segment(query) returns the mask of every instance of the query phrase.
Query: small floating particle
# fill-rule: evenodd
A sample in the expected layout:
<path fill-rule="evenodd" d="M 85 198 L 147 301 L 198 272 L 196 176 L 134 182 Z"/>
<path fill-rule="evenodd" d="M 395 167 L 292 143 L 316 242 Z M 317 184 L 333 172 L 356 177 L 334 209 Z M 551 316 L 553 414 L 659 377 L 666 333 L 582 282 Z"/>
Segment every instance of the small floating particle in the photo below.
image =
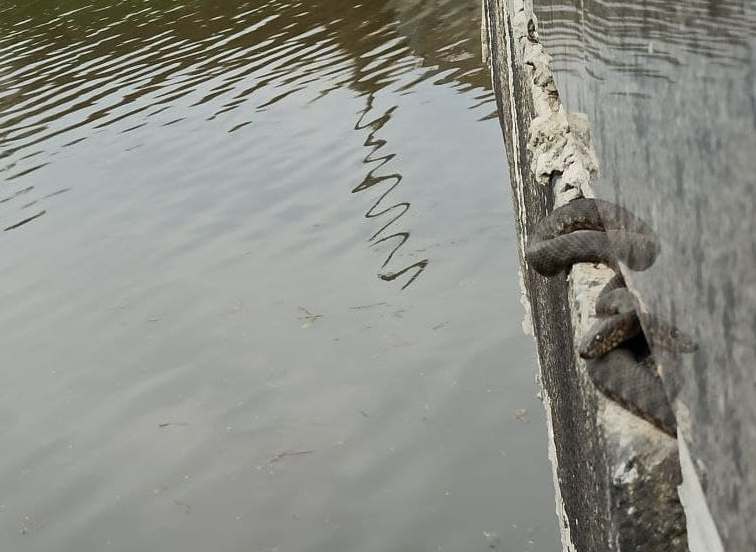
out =
<path fill-rule="evenodd" d="M 280 461 L 288 457 L 297 456 L 301 456 L 311 454 L 315 452 L 314 450 L 299 450 L 297 451 L 284 451 L 279 453 L 269 460 L 269 464 L 275 463 Z"/>
<path fill-rule="evenodd" d="M 489 549 L 496 551 L 500 551 L 501 540 L 500 536 L 496 532 L 491 532 L 483 531 L 483 534 L 486 540 Z"/>
<path fill-rule="evenodd" d="M 302 317 L 298 317 L 299 320 L 303 320 L 305 321 L 301 328 L 306 328 L 311 326 L 315 321 L 323 317 L 323 314 L 317 314 L 313 313 L 306 308 L 299 305 L 298 309 L 306 314 Z"/>
<path fill-rule="evenodd" d="M 187 426 L 190 424 L 187 422 L 162 422 L 164 423 L 159 423 L 158 426 L 160 428 L 166 428 L 172 426 Z"/>
<path fill-rule="evenodd" d="M 529 420 L 527 416 L 528 412 L 527 409 L 522 408 L 524 409 L 518 409 L 514 411 L 514 418 L 524 423 L 528 423 L 530 421 Z"/>
<path fill-rule="evenodd" d="M 363 305 L 351 306 L 350 309 L 353 310 L 363 310 L 381 306 L 388 306 L 389 304 L 385 302 L 378 302 L 380 303 L 367 304 Z"/>

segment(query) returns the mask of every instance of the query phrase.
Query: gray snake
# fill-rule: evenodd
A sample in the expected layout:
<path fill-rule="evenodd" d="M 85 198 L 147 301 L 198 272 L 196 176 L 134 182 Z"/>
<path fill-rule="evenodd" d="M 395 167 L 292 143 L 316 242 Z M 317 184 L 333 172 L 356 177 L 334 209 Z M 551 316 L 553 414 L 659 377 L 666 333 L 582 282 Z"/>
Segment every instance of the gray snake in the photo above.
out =
<path fill-rule="evenodd" d="M 526 260 L 539 274 L 552 276 L 580 262 L 600 262 L 614 269 L 617 274 L 601 291 L 596 306 L 597 321 L 578 346 L 579 355 L 587 361 L 588 373 L 593 383 L 604 395 L 673 436 L 677 433 L 675 418 L 649 350 L 648 344 L 674 352 L 692 352 L 696 348 L 693 340 L 669 324 L 655 317 L 642 313 L 635 298 L 626 287 L 619 269 L 619 262 L 636 271 L 645 270 L 653 264 L 660 251 L 659 244 L 649 226 L 624 208 L 602 200 L 581 198 L 556 209 L 539 223 L 525 251 Z"/>
<path fill-rule="evenodd" d="M 608 202 L 596 199 L 580 198 L 558 208 L 539 223 L 526 252 L 528 261 L 538 273 L 548 276 L 553 275 L 578 262 L 601 262 L 617 269 L 617 259 L 635 271 L 645 270 L 653 264 L 660 248 L 649 226 L 623 208 Z"/>

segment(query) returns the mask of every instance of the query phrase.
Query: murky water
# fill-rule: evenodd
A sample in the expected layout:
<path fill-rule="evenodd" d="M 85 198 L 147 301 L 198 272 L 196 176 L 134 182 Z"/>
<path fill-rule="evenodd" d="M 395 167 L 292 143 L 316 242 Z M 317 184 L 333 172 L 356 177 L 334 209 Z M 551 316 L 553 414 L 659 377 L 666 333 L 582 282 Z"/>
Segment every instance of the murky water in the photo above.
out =
<path fill-rule="evenodd" d="M 227 2 L 147 0 L 0 2 L 0 227 L 0 344 L 4 361 L 0 391 L 0 549 L 73 551 L 132 550 L 324 551 L 553 550 L 558 546 L 544 423 L 536 394 L 534 344 L 522 334 L 512 219 L 502 143 L 486 72 L 480 68 L 478 2 L 383 1 Z"/>

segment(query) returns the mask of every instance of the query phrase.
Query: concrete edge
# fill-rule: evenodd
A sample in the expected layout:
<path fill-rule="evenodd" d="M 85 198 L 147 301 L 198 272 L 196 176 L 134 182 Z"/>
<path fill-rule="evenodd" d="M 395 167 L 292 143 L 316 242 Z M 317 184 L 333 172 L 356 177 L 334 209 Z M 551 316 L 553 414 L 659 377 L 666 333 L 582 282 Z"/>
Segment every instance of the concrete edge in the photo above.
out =
<path fill-rule="evenodd" d="M 553 485 L 555 496 L 555 511 L 558 521 L 562 546 L 562 550 L 566 552 L 577 552 L 570 534 L 570 525 L 561 492 L 558 471 L 558 461 L 552 412 L 551 397 L 544 387 L 541 376 L 543 372 L 539 355 L 538 360 L 538 374 L 537 379 L 538 395 L 544 406 L 548 437 L 547 452 L 551 467 Z M 483 63 L 492 70 L 491 61 L 492 48 L 490 38 L 488 5 L 486 0 L 481 0 L 481 34 L 482 56 Z M 530 305 L 524 273 L 521 265 L 518 276 L 521 292 L 521 303 L 524 311 L 522 325 L 525 334 L 535 337 Z M 523 258 L 525 243 L 525 235 L 524 231 L 517 231 L 518 241 L 521 258 Z M 522 203 L 518 211 L 521 215 L 518 219 L 519 227 L 524 228 L 526 222 L 524 218 L 526 210 Z M 523 184 L 519 167 L 515 167 L 510 173 L 519 181 L 514 185 L 521 187 Z M 512 40 L 510 25 L 505 25 L 505 43 L 510 44 Z M 512 113 L 512 119 L 516 127 L 517 117 Z M 516 163 L 520 156 L 516 154 L 514 158 Z M 510 75 L 509 82 L 513 81 L 514 76 Z"/>
<path fill-rule="evenodd" d="M 707 505 L 704 492 L 693 463 L 691 455 L 684 438 L 679 436 L 678 441 L 680 453 L 680 461 L 683 481 L 678 488 L 679 496 L 686 513 L 689 548 L 690 552 L 724 552 L 724 547 L 715 523 Z"/>

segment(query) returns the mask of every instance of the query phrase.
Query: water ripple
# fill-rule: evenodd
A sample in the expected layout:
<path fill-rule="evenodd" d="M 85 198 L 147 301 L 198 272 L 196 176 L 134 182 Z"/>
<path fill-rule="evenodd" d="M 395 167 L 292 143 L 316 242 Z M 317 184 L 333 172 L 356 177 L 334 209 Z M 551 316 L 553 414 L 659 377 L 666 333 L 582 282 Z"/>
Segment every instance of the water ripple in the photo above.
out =
<path fill-rule="evenodd" d="M 370 238 L 373 243 L 396 242 L 383 266 L 384 270 L 409 237 L 409 231 L 383 235 L 409 208 L 409 202 L 383 206 L 401 180 L 401 175 L 375 176 L 390 158 L 375 156 L 384 143 L 376 138 L 383 116 L 369 122 L 373 96 L 385 89 L 407 94 L 426 81 L 453 88 L 473 98 L 472 109 L 494 104 L 486 73 L 481 70 L 477 44 L 471 39 L 477 20 L 466 13 L 470 5 L 451 2 L 390 2 L 345 10 L 337 3 L 315 0 L 308 2 L 246 2 L 230 7 L 199 3 L 184 3 L 174 6 L 143 0 L 77 5 L 42 0 L 31 5 L 6 7 L 0 20 L 0 172 L 3 178 L 0 226 L 14 230 L 36 220 L 19 201 L 21 190 L 30 190 L 43 214 L 57 197 L 35 173 L 49 168 L 56 156 L 109 133 L 135 138 L 126 150 L 140 147 L 150 129 L 184 125 L 196 117 L 225 125 L 225 133 L 239 134 L 254 126 L 255 115 L 302 95 L 314 103 L 344 88 L 366 97 L 368 106 L 357 123 L 356 130 L 371 129 L 364 146 L 372 148 L 363 163 L 373 165 L 357 192 L 381 182 L 393 182 L 366 214 L 367 218 L 387 217 L 389 222 Z M 427 258 L 395 272 L 381 272 L 381 279 L 392 280 L 412 269 L 417 271 L 404 288 L 428 266 Z M 180 141 L 170 148 L 178 152 Z"/>

